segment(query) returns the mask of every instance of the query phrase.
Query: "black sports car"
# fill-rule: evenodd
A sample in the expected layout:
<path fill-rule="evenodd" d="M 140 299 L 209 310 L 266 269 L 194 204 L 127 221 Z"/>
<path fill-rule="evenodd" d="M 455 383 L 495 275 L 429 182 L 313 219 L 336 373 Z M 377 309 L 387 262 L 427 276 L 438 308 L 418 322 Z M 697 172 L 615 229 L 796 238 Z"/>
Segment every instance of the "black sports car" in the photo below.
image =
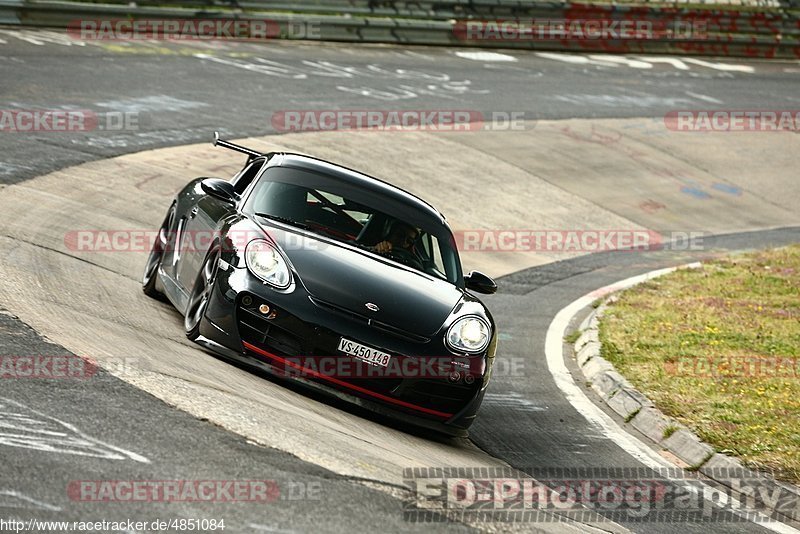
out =
<path fill-rule="evenodd" d="M 494 321 L 484 304 L 470 292 L 493 293 L 497 287 L 492 279 L 476 271 L 463 275 L 454 237 L 443 215 L 427 203 L 393 185 L 342 166 L 303 155 L 284 153 L 262 153 L 222 140 L 215 134 L 214 144 L 248 154 L 247 165 L 229 181 L 212 178 L 196 178 L 176 195 L 154 243 L 143 276 L 143 290 L 149 296 L 168 299 L 185 316 L 186 336 L 217 354 L 250 364 L 402 420 L 453 435 L 464 435 L 476 416 L 491 374 L 497 337 Z"/>

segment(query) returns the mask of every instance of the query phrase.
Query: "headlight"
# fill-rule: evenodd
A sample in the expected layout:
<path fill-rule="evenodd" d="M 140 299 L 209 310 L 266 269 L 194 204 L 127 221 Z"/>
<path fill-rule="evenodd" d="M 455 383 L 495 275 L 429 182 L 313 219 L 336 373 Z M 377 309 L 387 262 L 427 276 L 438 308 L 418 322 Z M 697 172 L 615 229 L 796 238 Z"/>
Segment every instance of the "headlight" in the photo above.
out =
<path fill-rule="evenodd" d="M 474 316 L 468 316 L 457 320 L 449 328 L 446 335 L 446 343 L 453 349 L 459 352 L 477 353 L 483 351 L 488 346 L 491 336 L 491 330 L 488 324 L 483 320 Z"/>
<path fill-rule="evenodd" d="M 267 283 L 279 289 L 284 289 L 288 288 L 291 282 L 291 275 L 287 263 L 281 255 L 272 244 L 264 240 L 257 239 L 248 243 L 245 252 L 245 259 L 247 267 L 251 273 Z"/>

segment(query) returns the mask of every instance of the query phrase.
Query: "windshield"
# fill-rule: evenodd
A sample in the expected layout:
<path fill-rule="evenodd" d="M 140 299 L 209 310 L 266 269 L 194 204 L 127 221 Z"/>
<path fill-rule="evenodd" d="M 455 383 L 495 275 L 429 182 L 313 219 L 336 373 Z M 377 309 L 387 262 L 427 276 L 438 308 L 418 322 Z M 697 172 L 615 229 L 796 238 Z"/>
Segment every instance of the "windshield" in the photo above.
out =
<path fill-rule="evenodd" d="M 451 231 L 426 213 L 375 192 L 320 173 L 291 167 L 270 167 L 264 171 L 243 206 L 243 211 L 260 217 L 282 222 L 342 242 L 350 244 L 452 283 L 458 283 L 461 278 L 460 264 Z"/>

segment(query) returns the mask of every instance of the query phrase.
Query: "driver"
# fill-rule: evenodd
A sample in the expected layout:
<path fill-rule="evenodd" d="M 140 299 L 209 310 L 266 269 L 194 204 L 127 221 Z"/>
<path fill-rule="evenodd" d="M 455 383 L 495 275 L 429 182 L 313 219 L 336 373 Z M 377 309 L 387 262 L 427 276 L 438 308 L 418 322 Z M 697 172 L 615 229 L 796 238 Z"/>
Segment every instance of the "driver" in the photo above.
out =
<path fill-rule="evenodd" d="M 376 244 L 373 248 L 374 251 L 383 254 L 389 253 L 394 249 L 401 249 L 411 254 L 416 258 L 416 254 L 414 250 L 414 245 L 419 236 L 419 231 L 410 224 L 400 221 L 396 221 L 393 225 L 386 239 Z"/>

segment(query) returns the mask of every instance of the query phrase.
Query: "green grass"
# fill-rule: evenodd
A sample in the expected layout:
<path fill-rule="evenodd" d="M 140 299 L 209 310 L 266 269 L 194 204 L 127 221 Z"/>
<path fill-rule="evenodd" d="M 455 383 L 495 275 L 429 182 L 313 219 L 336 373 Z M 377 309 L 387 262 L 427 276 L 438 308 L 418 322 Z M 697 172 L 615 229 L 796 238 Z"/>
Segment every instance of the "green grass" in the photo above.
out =
<path fill-rule="evenodd" d="M 570 333 L 565 336 L 564 337 L 564 341 L 569 344 L 573 344 L 579 339 L 582 334 L 582 332 L 578 330 L 576 330 Z"/>
<path fill-rule="evenodd" d="M 701 269 L 680 271 L 642 284 L 620 295 L 620 299 L 609 307 L 601 322 L 602 355 L 664 412 L 688 427 L 717 450 L 737 457 L 750 466 L 774 471 L 777 477 L 800 483 L 800 311 L 800 244 L 787 248 L 731 257 L 705 264 Z"/>

